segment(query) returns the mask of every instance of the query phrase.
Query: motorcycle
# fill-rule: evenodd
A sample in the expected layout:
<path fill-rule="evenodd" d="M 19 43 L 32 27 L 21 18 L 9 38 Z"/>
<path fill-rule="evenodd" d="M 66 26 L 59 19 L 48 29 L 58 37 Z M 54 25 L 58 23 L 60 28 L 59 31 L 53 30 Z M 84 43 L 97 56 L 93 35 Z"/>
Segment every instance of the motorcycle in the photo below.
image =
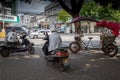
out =
<path fill-rule="evenodd" d="M 35 50 L 33 46 L 34 46 L 34 43 L 30 43 L 30 41 L 24 37 L 27 37 L 25 36 L 24 36 L 19 39 L 22 39 L 22 44 L 18 45 L 11 45 L 6 43 L 8 42 L 4 42 L 4 44 L 0 45 L 0 46 L 1 51 L 0 49 L 1 53 L 0 53 L 2 57 L 7 57 L 11 54 L 10 53 L 20 52 L 24 52 L 28 51 L 30 54 L 34 54 L 35 52 Z M 26 43 L 23 43 L 24 42 Z"/>
<path fill-rule="evenodd" d="M 45 53 L 45 51 L 48 51 L 48 41 L 46 41 L 42 49 L 45 55 L 45 59 L 47 60 L 47 63 L 51 62 L 55 64 L 59 64 L 60 65 L 60 69 L 63 71 L 68 71 L 70 68 L 69 58 L 68 47 L 60 47 L 50 52 Z M 48 39 L 48 38 L 47 37 L 47 39 Z M 45 50 L 45 48 L 46 48 L 46 49 Z"/>

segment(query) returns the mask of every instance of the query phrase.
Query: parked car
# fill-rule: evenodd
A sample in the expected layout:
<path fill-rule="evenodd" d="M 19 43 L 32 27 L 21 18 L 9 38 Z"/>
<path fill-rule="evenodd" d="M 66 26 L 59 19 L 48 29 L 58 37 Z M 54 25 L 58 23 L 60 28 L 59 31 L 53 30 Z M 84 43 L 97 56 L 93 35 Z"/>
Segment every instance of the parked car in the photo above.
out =
<path fill-rule="evenodd" d="M 60 28 L 57 28 L 57 32 L 60 33 L 64 33 L 64 30 Z"/>
<path fill-rule="evenodd" d="M 49 34 L 51 34 L 51 31 L 49 30 L 45 30 L 43 29 L 35 32 L 31 32 L 29 35 L 29 38 L 34 38 L 32 39 L 39 38 L 44 38 L 45 37 L 44 33 L 47 32 Z"/>

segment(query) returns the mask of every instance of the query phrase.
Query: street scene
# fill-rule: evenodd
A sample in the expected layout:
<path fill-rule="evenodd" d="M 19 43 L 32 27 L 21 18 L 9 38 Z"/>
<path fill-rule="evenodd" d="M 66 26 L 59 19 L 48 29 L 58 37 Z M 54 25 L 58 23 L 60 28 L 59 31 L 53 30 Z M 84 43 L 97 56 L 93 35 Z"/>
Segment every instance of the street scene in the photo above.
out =
<path fill-rule="evenodd" d="M 100 1 L 102 0 L 4 0 L 0 2 L 0 80 L 120 80 L 120 75 L 119 77 L 120 71 L 120 0 L 113 1 L 115 0 Z"/>

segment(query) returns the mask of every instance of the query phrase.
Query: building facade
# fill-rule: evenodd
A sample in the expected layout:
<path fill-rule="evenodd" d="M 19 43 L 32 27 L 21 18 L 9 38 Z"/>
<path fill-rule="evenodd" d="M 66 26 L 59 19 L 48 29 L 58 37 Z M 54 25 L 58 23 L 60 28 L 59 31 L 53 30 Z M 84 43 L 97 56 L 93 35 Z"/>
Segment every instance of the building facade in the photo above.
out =
<path fill-rule="evenodd" d="M 57 14 L 61 9 L 62 11 L 62 8 L 59 4 L 58 2 L 52 2 L 52 3 L 45 7 L 45 11 L 46 21 L 50 26 L 50 28 L 55 28 L 55 24 L 57 24 L 62 23 L 57 20 Z M 95 26 L 95 23 L 90 23 L 88 24 L 87 22 L 85 23 L 82 22 L 81 24 L 81 28 L 86 32 L 84 33 L 90 33 L 99 32 L 98 28 L 93 27 Z M 73 33 L 75 31 L 74 28 L 75 30 L 74 25 L 69 26 L 71 27 L 67 27 L 66 31 L 67 29 L 66 33 L 67 31 L 69 34 L 70 30 L 72 30 L 70 28 L 72 28 Z M 86 0 L 86 2 L 89 2 L 91 0 Z M 69 6 L 70 8 L 70 4 L 66 4 Z M 66 1 L 68 0 L 64 0 Z M 66 24 L 65 26 L 67 26 Z M 63 27 L 63 26 L 62 25 L 62 27 Z M 68 31 L 68 30 L 69 30 L 69 31 Z"/>
<path fill-rule="evenodd" d="M 10 24 L 19 22 L 19 20 L 17 16 L 16 15 L 16 6 L 15 5 L 16 1 L 15 1 L 11 3 L 11 1 L 8 1 L 4 2 L 6 1 L 2 2 L 0 0 L 0 38 L 3 37 L 5 37 L 5 27 L 10 26 Z M 11 5 L 11 6 L 10 7 L 10 5 Z"/>
<path fill-rule="evenodd" d="M 18 7 L 17 11 L 19 18 L 20 16 L 20 21 L 19 25 L 29 27 L 41 27 L 41 23 L 40 25 L 41 22 L 41 19 L 45 18 L 44 15 L 44 7 L 50 3 L 49 1 L 44 1 L 36 0 L 32 0 L 31 4 L 27 4 L 24 2 L 22 2 L 19 0 L 18 0 L 17 4 L 18 2 Z"/>
<path fill-rule="evenodd" d="M 45 10 L 46 22 L 49 24 L 50 28 L 54 28 L 55 26 L 55 24 L 59 23 L 57 19 L 57 14 L 61 9 L 62 11 L 62 9 L 58 2 L 52 2 L 52 3 L 45 7 Z"/>

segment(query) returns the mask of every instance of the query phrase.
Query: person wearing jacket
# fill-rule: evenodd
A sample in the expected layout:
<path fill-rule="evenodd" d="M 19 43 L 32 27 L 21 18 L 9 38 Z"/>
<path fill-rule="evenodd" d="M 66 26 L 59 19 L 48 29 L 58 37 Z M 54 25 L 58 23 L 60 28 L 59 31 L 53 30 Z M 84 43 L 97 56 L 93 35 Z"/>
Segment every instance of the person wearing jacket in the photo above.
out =
<path fill-rule="evenodd" d="M 61 37 L 57 32 L 55 28 L 54 30 L 53 28 L 52 33 L 53 34 L 49 35 L 49 44 L 48 51 L 50 52 L 56 49 L 61 46 L 62 46 L 62 41 Z"/>
<path fill-rule="evenodd" d="M 15 29 L 13 29 L 9 32 L 8 33 L 6 36 L 6 41 L 8 45 L 18 45 L 19 40 L 18 39 L 17 35 L 15 31 Z"/>

